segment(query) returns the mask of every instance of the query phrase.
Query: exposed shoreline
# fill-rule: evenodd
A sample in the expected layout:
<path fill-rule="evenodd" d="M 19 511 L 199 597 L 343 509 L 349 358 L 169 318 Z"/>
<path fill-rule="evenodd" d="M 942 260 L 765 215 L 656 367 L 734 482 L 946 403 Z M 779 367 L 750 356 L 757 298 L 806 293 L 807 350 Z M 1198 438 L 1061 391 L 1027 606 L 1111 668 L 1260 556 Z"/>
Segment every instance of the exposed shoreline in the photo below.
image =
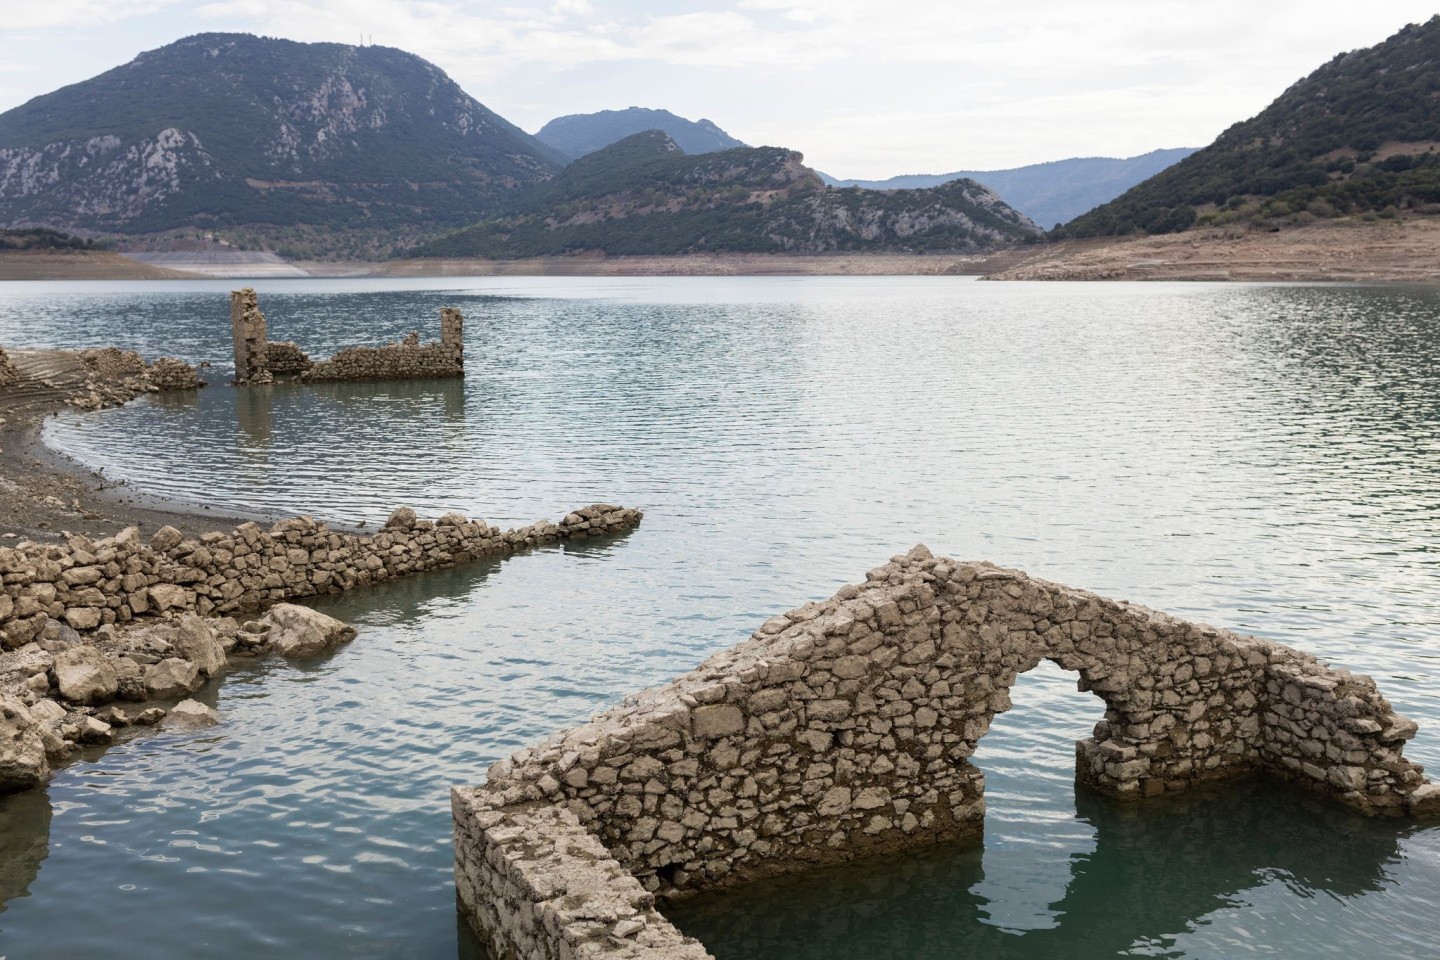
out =
<path fill-rule="evenodd" d="M 251 273 L 241 261 L 221 263 L 214 254 L 169 260 L 165 268 L 106 252 L 0 251 L 0 280 L 133 279 L 227 279 L 293 277 L 310 278 L 784 276 L 980 276 L 994 280 L 1140 280 L 1440 283 L 1440 218 L 1416 217 L 1396 220 L 1335 220 L 1271 230 L 1240 225 L 1192 230 L 1177 234 L 1061 241 L 1016 247 L 983 254 L 836 253 L 822 254 L 717 253 L 657 256 L 611 256 L 588 254 L 508 260 L 466 259 L 416 259 L 373 262 L 256 260 Z M 235 253 L 240 258 L 266 255 Z"/>
<path fill-rule="evenodd" d="M 1198 229 L 1175 234 L 1063 241 L 1010 252 L 1005 261 L 997 257 L 986 279 L 1043 281 L 1152 280 L 1263 282 L 1269 281 L 1419 283 L 1440 283 L 1440 218 L 1368 221 L 1354 220 L 1322 221 L 1275 231 L 1239 226 Z"/>
<path fill-rule="evenodd" d="M 42 542 L 58 541 L 64 533 L 77 533 L 92 537 L 112 535 L 124 527 L 136 525 L 150 532 L 172 525 L 190 537 L 215 529 L 232 528 L 250 520 L 274 520 L 276 516 L 232 516 L 197 503 L 163 500 L 107 479 L 101 473 L 46 445 L 42 435 L 47 418 L 68 408 L 66 374 L 49 378 L 55 387 L 30 380 L 0 389 L 0 545 L 26 539 Z M 69 351 L 33 351 L 64 358 Z"/>

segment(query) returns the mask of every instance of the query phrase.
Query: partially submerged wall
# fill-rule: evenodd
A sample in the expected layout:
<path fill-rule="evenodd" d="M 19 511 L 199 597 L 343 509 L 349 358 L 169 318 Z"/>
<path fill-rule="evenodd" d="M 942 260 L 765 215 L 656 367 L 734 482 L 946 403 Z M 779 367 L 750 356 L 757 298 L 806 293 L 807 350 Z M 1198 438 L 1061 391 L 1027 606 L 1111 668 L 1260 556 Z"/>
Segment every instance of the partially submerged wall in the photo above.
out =
<path fill-rule="evenodd" d="M 314 361 L 296 343 L 288 341 L 268 342 L 267 321 L 259 309 L 257 296 L 253 288 L 245 288 L 231 293 L 231 315 L 237 385 L 271 383 L 274 376 L 295 376 L 307 382 L 410 379 L 459 377 L 463 375 L 463 317 L 458 309 L 447 307 L 440 309 L 440 340 L 421 344 L 418 333 L 412 332 L 399 343 L 344 348 L 327 361 Z"/>
<path fill-rule="evenodd" d="M 495 898 L 507 882 L 496 871 L 531 871 L 531 860 L 506 854 L 496 832 L 533 827 L 536 806 L 562 807 L 602 843 L 618 866 L 644 889 L 665 897 L 943 839 L 978 837 L 984 826 L 983 774 L 968 761 L 995 714 L 1010 708 L 1009 690 L 1018 675 L 1047 659 L 1079 674 L 1080 684 L 1103 700 L 1106 716 L 1077 748 L 1077 778 L 1115 799 L 1136 799 L 1259 771 L 1278 775 L 1366 814 L 1440 815 L 1440 793 L 1401 752 L 1416 725 L 1395 715 L 1369 678 L 1330 668 L 1290 647 L 1185 621 L 992 566 L 934 558 L 922 547 L 870 573 L 867 582 L 766 622 L 749 640 L 711 658 L 694 671 L 493 766 L 485 786 L 454 791 L 458 895 L 462 912 L 499 957 L 560 956 L 533 947 L 533 922 L 559 899 L 596 903 L 588 949 L 667 958 L 678 941 L 644 951 L 620 935 L 608 895 L 578 878 L 563 891 L 532 883 L 527 899 Z"/>
<path fill-rule="evenodd" d="M 34 639 L 52 617 L 81 632 L 153 613 L 188 611 L 217 616 L 254 610 L 285 600 L 342 592 L 353 587 L 511 552 L 529 546 L 620 532 L 636 527 L 643 515 L 639 511 L 600 503 L 568 514 L 559 524 L 545 521 L 506 531 L 451 513 L 434 522 L 417 520 L 413 509 L 397 509 L 383 529 L 372 535 L 340 533 L 308 517 L 283 520 L 267 530 L 252 522 L 229 533 L 212 533 L 188 540 L 172 527 L 163 528 L 145 543 L 134 526 L 99 542 L 75 535 L 62 545 L 23 544 L 0 550 L 0 646 L 13 649 Z"/>
<path fill-rule="evenodd" d="M 267 346 L 268 336 L 266 318 L 259 308 L 257 295 L 254 289 L 248 287 L 231 293 L 231 317 L 234 354 L 235 380 L 236 384 L 267 383 L 271 379 L 267 359 Z"/>
<path fill-rule="evenodd" d="M 460 346 L 444 342 L 420 343 L 417 333 L 412 333 L 399 343 L 375 347 L 361 346 L 342 349 L 329 360 L 315 363 L 300 376 L 306 382 L 438 378 L 463 376 L 463 352 Z"/>
<path fill-rule="evenodd" d="M 291 376 L 299 376 L 314 365 L 314 361 L 293 341 L 271 341 L 266 344 L 266 366 L 272 375 Z"/>

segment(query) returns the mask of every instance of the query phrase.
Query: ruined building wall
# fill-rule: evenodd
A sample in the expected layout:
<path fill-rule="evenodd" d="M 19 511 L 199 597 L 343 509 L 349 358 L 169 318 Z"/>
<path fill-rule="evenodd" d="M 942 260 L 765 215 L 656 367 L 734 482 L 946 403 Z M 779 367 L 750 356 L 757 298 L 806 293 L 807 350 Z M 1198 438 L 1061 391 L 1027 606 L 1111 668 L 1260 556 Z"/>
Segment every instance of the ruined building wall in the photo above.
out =
<path fill-rule="evenodd" d="M 274 341 L 266 343 L 266 365 L 271 374 L 284 376 L 299 375 L 314 366 L 311 358 L 293 341 Z"/>
<path fill-rule="evenodd" d="M 463 351 L 458 347 L 442 342 L 420 344 L 417 334 L 412 334 L 400 343 L 373 347 L 361 346 L 342 349 L 329 360 L 316 363 L 301 375 L 304 382 L 405 379 L 458 377 L 463 375 Z"/>
<path fill-rule="evenodd" d="M 621 532 L 639 524 L 641 512 L 599 503 L 569 514 L 557 524 L 543 521 L 507 532 L 451 513 L 434 522 L 417 520 L 412 509 L 398 509 L 382 530 L 372 535 L 341 534 L 307 517 L 284 520 L 267 530 L 247 522 L 232 533 L 212 533 L 188 540 L 172 527 L 163 528 L 145 543 L 133 527 L 97 543 L 75 536 L 63 545 L 24 544 L 0 550 L 0 645 L 9 650 L 31 641 L 53 617 L 82 632 L 153 613 L 189 611 L 212 617 L 260 609 L 281 601 L 327 594 L 545 543 Z"/>
<path fill-rule="evenodd" d="M 463 317 L 459 310 L 448 306 L 440 310 L 441 340 L 422 344 L 417 333 L 412 333 L 399 343 L 376 346 L 359 346 L 342 349 L 328 360 L 315 362 L 296 343 L 288 341 L 269 342 L 265 317 L 259 309 L 257 296 L 253 288 L 245 288 L 231 293 L 231 319 L 237 384 L 270 383 L 275 375 L 296 376 L 306 382 L 438 378 L 463 376 Z"/>
<path fill-rule="evenodd" d="M 235 372 L 235 383 L 242 384 L 269 382 L 266 318 L 258 306 L 258 298 L 254 289 L 248 287 L 231 293 L 231 316 Z"/>
<path fill-rule="evenodd" d="M 712 658 L 690 673 L 493 766 L 485 786 L 455 791 L 457 889 L 463 912 L 499 955 L 547 956 L 515 946 L 543 900 L 505 901 L 497 875 L 494 830 L 510 830 L 546 805 L 568 810 L 642 887 L 663 897 L 944 839 L 977 837 L 984 827 L 983 773 L 968 762 L 995 715 L 1008 709 L 1015 677 L 1047 658 L 1074 672 L 1106 707 L 1093 736 L 1077 743 L 1077 778 L 1113 798 L 1133 799 L 1259 771 L 1275 773 L 1366 814 L 1440 814 L 1440 793 L 1401 752 L 1416 725 L 1395 715 L 1369 678 L 1327 668 L 1305 653 L 982 564 L 937 559 L 919 547 L 827 600 L 770 620 L 749 640 Z M 596 892 L 584 950 L 639 950 Z M 503 869 L 541 876 L 555 872 L 530 846 L 512 852 Z M 563 901 L 573 907 L 593 892 L 571 885 Z M 679 956 L 674 940 L 644 956 Z"/>

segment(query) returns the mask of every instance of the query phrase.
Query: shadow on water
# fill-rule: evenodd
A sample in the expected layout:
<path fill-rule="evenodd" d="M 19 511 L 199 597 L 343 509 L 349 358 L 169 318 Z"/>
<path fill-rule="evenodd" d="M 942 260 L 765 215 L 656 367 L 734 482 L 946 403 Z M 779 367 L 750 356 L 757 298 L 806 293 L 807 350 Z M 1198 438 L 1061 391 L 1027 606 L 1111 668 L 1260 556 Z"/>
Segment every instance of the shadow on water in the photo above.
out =
<path fill-rule="evenodd" d="M 1387 868 L 1400 860 L 1400 843 L 1413 829 L 1391 822 L 1369 821 L 1259 779 L 1136 804 L 1120 804 L 1077 788 L 1075 815 L 1096 830 L 1093 852 L 1072 854 L 1065 895 L 1052 906 L 1059 921 L 1051 928 L 1016 932 L 988 924 L 988 901 L 975 893 L 985 875 L 981 846 L 942 846 L 761 883 L 666 906 L 665 912 L 685 933 L 700 938 L 719 960 L 754 958 L 974 957 L 995 960 L 1112 957 L 1140 944 L 1168 939 L 1203 924 L 1207 914 L 1236 904 L 1236 895 L 1278 876 L 1301 897 L 1328 894 L 1341 900 L 1381 889 L 1389 882 Z"/>

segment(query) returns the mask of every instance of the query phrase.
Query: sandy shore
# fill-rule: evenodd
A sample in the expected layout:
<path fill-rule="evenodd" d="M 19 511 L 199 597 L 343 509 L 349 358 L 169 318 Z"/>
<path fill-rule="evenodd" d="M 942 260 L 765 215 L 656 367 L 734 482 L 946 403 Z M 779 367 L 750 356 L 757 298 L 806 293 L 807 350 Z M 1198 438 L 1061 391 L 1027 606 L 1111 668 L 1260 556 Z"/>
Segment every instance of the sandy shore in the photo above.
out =
<path fill-rule="evenodd" d="M 189 535 L 231 528 L 247 520 L 272 518 L 234 517 L 216 513 L 203 506 L 188 506 L 145 496 L 47 447 L 40 436 L 45 418 L 67 407 L 66 399 L 85 377 L 74 352 L 57 350 L 37 351 L 11 350 L 8 354 L 27 379 L 0 390 L 0 513 L 0 546 L 21 540 L 54 541 L 66 532 L 96 537 L 109 536 L 129 525 L 139 525 L 149 534 L 168 524 Z"/>
<path fill-rule="evenodd" d="M 1194 230 L 1179 234 L 1060 242 L 1011 252 L 995 257 L 985 276 L 997 280 L 1180 280 L 1263 281 L 1440 282 L 1440 218 L 1416 219 L 1393 221 L 1324 221 L 1274 232 L 1238 227 Z"/>

